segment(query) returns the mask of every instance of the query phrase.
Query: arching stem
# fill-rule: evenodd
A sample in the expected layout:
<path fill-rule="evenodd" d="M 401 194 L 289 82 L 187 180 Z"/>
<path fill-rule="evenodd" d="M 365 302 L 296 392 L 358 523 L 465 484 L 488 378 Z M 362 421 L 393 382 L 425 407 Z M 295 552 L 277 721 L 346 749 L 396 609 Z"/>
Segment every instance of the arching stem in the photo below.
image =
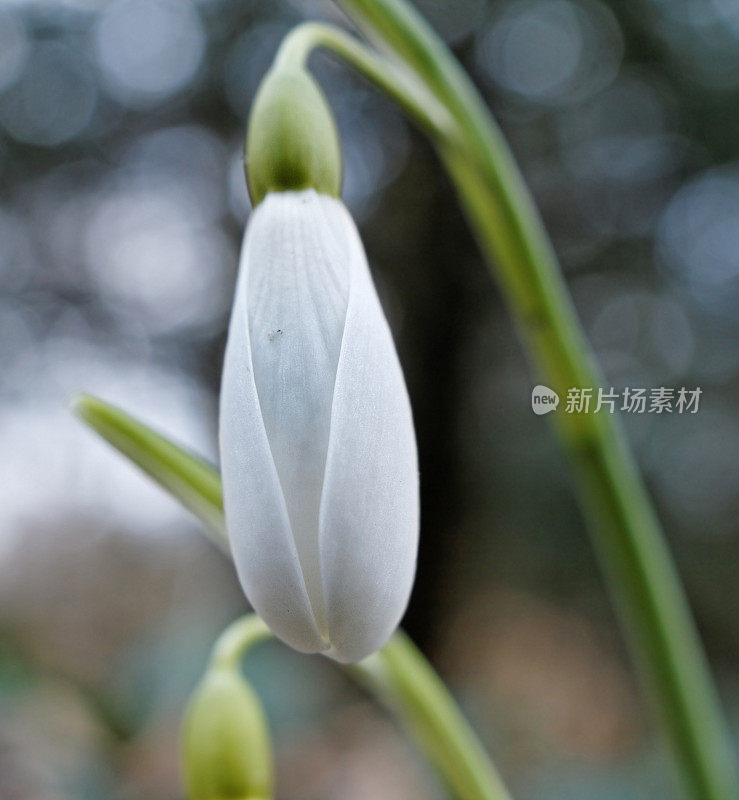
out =
<path fill-rule="evenodd" d="M 413 73 L 402 64 L 394 63 L 338 28 L 323 23 L 307 22 L 296 27 L 287 35 L 281 44 L 274 63 L 276 70 L 281 66 L 306 68 L 308 57 L 314 49 L 323 48 L 342 59 L 396 102 L 418 126 L 435 141 L 450 143 L 459 141 L 460 132 L 457 123 L 449 112 Z"/>
<path fill-rule="evenodd" d="M 395 714 L 412 735 L 420 748 L 424 752 L 455 796 L 461 800 L 510 800 L 510 796 L 477 737 L 438 675 L 406 635 L 399 630 L 381 650 L 360 662 L 344 668 L 347 673 Z M 224 630 L 214 646 L 211 658 L 211 667 L 238 668 L 239 663 L 252 647 L 272 635 L 266 625 L 258 616 L 252 614 L 240 618 Z"/>

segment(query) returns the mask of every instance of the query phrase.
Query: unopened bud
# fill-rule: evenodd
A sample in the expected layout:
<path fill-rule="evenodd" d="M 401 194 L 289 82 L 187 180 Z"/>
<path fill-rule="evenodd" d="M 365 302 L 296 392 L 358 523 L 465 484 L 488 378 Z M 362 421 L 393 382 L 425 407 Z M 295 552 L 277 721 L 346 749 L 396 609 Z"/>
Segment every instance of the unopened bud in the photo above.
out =
<path fill-rule="evenodd" d="M 272 757 L 267 723 L 259 700 L 237 668 L 216 665 L 209 669 L 193 694 L 185 717 L 182 742 L 186 796 L 191 800 L 271 800 L 273 783 Z"/>

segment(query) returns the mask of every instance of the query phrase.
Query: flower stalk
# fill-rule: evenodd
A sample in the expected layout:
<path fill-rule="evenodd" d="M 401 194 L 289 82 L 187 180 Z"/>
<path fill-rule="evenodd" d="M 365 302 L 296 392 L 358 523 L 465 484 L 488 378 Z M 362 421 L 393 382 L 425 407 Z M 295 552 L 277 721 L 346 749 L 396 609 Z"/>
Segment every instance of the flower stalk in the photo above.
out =
<path fill-rule="evenodd" d="M 394 714 L 410 733 L 420 749 L 424 752 L 454 796 L 463 800 L 510 800 L 510 796 L 477 737 L 442 681 L 421 653 L 402 631 L 397 631 L 383 648 L 358 663 L 344 666 L 346 673 Z M 235 621 L 222 632 L 213 648 L 207 675 L 213 672 L 235 673 L 240 670 L 241 661 L 254 646 L 272 637 L 270 629 L 256 614 L 249 614 Z"/>
<path fill-rule="evenodd" d="M 510 800 L 510 795 L 486 753 L 480 741 L 463 715 L 445 685 L 412 642 L 402 631 L 398 631 L 381 650 L 357 664 L 348 667 L 348 671 L 397 715 L 435 766 L 454 796 L 466 800 Z"/>
<path fill-rule="evenodd" d="M 360 74 L 396 102 L 417 125 L 435 141 L 461 142 L 459 127 L 451 113 L 414 73 L 402 63 L 388 59 L 337 27 L 320 22 L 307 22 L 295 27 L 283 40 L 276 56 L 273 69 L 280 70 L 306 69 L 309 56 L 316 48 L 322 48 L 354 67 Z"/>

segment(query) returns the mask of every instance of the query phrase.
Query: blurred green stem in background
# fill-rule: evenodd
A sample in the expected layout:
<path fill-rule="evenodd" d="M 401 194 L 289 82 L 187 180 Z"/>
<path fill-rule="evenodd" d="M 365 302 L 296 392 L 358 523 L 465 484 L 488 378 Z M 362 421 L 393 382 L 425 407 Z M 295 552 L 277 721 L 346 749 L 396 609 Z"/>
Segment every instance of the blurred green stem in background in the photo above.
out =
<path fill-rule="evenodd" d="M 577 492 L 621 619 L 629 635 L 633 654 L 665 727 L 689 795 L 697 800 L 730 800 L 738 795 L 737 777 L 730 741 L 697 631 L 658 522 L 617 418 L 609 414 L 565 414 L 561 411 L 553 415 L 561 443 L 572 462 Z M 459 127 L 461 143 L 442 139 L 439 153 L 454 182 L 470 224 L 507 301 L 536 374 L 562 397 L 573 387 L 596 387 L 604 385 L 579 323 L 554 252 L 539 215 L 502 134 L 466 73 L 425 20 L 404 0 L 336 0 L 373 42 L 396 62 L 406 65 L 449 111 Z"/>
<path fill-rule="evenodd" d="M 423 656 L 404 634 L 398 632 L 383 649 L 358 664 L 347 667 L 348 672 L 399 716 L 449 787 L 460 800 L 511 800 L 509 795 L 480 742 L 441 680 Z M 144 470 L 207 525 L 213 516 L 209 498 L 220 497 L 220 477 L 217 471 L 185 449 L 169 441 L 139 421 L 99 399 L 88 395 L 80 395 L 73 400 L 73 411 L 112 445 Z M 209 669 L 234 670 L 251 647 L 273 635 L 257 615 L 248 615 L 233 623 L 222 632 L 213 648 Z M 190 476 L 189 481 L 171 481 L 171 473 Z M 219 546 L 226 535 L 222 527 L 213 538 Z M 223 512 L 219 499 L 216 507 Z"/>
<path fill-rule="evenodd" d="M 225 528 L 221 479 L 217 470 L 203 459 L 175 444 L 123 411 L 95 397 L 80 393 L 71 399 L 72 412 L 93 429 L 164 488 L 204 523 L 211 539 L 226 553 L 230 552 Z"/>

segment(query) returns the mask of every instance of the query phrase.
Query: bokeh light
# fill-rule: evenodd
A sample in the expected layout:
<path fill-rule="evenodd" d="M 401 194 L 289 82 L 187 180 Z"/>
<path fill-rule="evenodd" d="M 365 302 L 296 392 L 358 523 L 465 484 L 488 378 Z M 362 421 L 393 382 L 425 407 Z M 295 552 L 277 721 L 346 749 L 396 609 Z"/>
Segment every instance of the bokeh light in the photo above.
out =
<path fill-rule="evenodd" d="M 118 0 L 106 8 L 99 21 L 95 35 L 95 53 L 105 77 L 107 90 L 117 99 L 126 105 L 149 105 L 159 102 L 187 86 L 192 79 L 203 57 L 206 43 L 204 30 L 195 4 L 186 0 Z"/>
<path fill-rule="evenodd" d="M 84 57 L 70 47 L 54 42 L 41 42 L 31 47 L 21 76 L 0 99 L 0 122 L 14 139 L 32 144 L 51 146 L 58 145 L 69 140 L 84 131 L 91 119 L 96 104 L 97 88 Z"/>
<path fill-rule="evenodd" d="M 675 276 L 696 298 L 710 309 L 736 319 L 736 310 L 739 305 L 739 168 L 729 165 L 716 170 L 711 170 L 693 179 L 672 198 L 661 219 L 658 231 L 657 250 L 663 267 Z"/>
<path fill-rule="evenodd" d="M 278 23 L 257 23 L 240 35 L 230 47 L 223 65 L 223 82 L 225 94 L 232 109 L 238 116 L 245 119 L 259 82 L 271 63 L 275 52 L 281 40 L 287 32 L 287 27 Z"/>
<path fill-rule="evenodd" d="M 0 7 L 0 91 L 4 90 L 14 82 L 22 72 L 28 53 L 28 41 L 22 20 L 19 15 L 4 7 Z"/>
<path fill-rule="evenodd" d="M 476 44 L 476 59 L 480 69 L 494 84 L 522 101 L 545 104 L 568 104 L 584 99 L 610 83 L 616 75 L 624 51 L 620 29 L 611 11 L 599 2 L 580 3 L 573 0 L 518 0 L 501 6 L 486 29 L 480 35 Z"/>
<path fill-rule="evenodd" d="M 184 326 L 195 326 L 221 322 L 230 304 L 220 270 L 227 266 L 234 270 L 235 253 L 232 243 L 216 228 L 211 228 L 201 219 L 200 206 L 171 185 L 163 183 L 156 188 L 141 189 L 133 183 L 102 192 L 87 228 L 85 244 L 85 260 L 96 287 L 115 313 L 144 317 L 153 332 L 171 331 Z"/>
<path fill-rule="evenodd" d="M 686 62 L 688 79 L 713 89 L 729 90 L 739 85 L 739 6 L 735 0 L 678 0 L 672 3 L 661 0 L 648 0 L 642 3 L 645 12 L 654 18 L 654 30 L 671 52 L 675 60 Z"/>

